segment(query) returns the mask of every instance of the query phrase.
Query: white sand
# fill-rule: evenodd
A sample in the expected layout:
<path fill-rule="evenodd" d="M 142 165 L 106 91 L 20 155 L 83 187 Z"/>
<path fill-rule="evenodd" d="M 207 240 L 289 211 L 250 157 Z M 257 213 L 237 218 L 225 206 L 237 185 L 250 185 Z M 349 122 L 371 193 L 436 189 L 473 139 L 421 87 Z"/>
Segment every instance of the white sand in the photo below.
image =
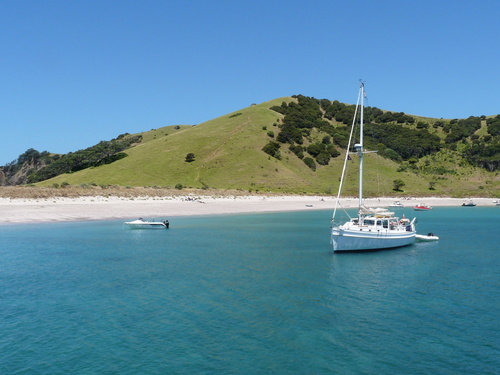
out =
<path fill-rule="evenodd" d="M 78 221 L 116 219 L 159 218 L 170 218 L 178 216 L 242 213 L 311 210 L 333 210 L 335 203 L 335 197 L 293 196 L 278 196 L 265 197 L 261 196 L 217 197 L 139 197 L 135 198 L 113 197 L 98 197 L 35 199 L 20 199 L 0 198 L 0 224 L 17 223 L 30 223 L 64 221 Z M 407 207 L 411 207 L 419 203 L 423 203 L 433 206 L 461 206 L 465 199 L 429 197 L 424 198 L 400 199 L 401 203 Z M 395 198 L 370 198 L 365 200 L 365 206 L 370 207 L 385 207 L 394 202 Z M 493 206 L 494 198 L 471 198 L 479 206 Z M 340 200 L 343 207 L 357 207 L 357 199 L 352 198 Z"/>

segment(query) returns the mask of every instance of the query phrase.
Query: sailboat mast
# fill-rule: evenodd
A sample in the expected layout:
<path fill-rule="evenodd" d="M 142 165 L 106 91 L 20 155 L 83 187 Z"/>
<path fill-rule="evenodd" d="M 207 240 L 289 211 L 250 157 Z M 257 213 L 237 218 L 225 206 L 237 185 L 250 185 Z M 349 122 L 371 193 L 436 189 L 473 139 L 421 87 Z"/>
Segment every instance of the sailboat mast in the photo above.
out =
<path fill-rule="evenodd" d="M 363 137 L 364 115 L 364 98 L 365 94 L 364 89 L 364 83 L 361 83 L 361 97 L 360 120 L 360 133 L 359 144 L 355 146 L 357 146 L 357 150 L 359 154 L 359 209 L 361 210 L 362 206 L 363 182 Z"/>
<path fill-rule="evenodd" d="M 357 100 L 350 133 L 348 143 L 348 148 L 347 146 L 344 162 L 339 185 L 337 197 L 335 203 L 335 207 L 333 213 L 332 219 L 332 223 L 336 216 L 337 208 L 339 207 L 341 194 L 346 173 L 346 169 L 348 160 L 351 160 L 349 154 L 351 149 L 352 141 L 354 136 L 355 124 L 357 120 L 358 111 L 360 103 L 361 89 L 358 93 L 358 97 Z M 356 148 L 356 144 L 354 147 Z"/>

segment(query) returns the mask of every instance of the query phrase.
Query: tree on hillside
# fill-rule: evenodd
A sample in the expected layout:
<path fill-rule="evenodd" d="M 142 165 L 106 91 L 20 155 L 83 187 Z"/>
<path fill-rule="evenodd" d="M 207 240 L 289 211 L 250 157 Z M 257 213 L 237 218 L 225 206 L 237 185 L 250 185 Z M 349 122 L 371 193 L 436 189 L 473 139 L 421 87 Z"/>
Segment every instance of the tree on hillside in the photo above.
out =
<path fill-rule="evenodd" d="M 310 157 L 305 157 L 303 160 L 304 162 L 311 170 L 316 171 L 316 164 L 312 158 Z"/>
<path fill-rule="evenodd" d="M 487 121 L 487 125 L 488 133 L 493 136 L 500 136 L 500 115 L 498 115 L 494 118 L 488 119 Z"/>
<path fill-rule="evenodd" d="M 273 157 L 274 157 L 279 160 L 281 159 L 280 147 L 281 147 L 279 143 L 272 141 L 270 142 L 262 148 L 262 151 Z"/>
<path fill-rule="evenodd" d="M 193 153 L 188 153 L 186 156 L 185 161 L 189 163 L 195 161 L 195 154 Z"/>
<path fill-rule="evenodd" d="M 394 190 L 397 191 L 401 191 L 401 188 L 406 185 L 402 179 L 397 179 L 393 181 Z"/>
<path fill-rule="evenodd" d="M 57 158 L 52 156 L 53 162 L 42 168 L 30 173 L 27 179 L 27 183 L 34 183 L 48 179 L 64 173 L 75 172 L 86 168 L 98 166 L 111 163 L 127 156 L 127 154 L 122 151 L 141 141 L 143 136 L 138 135 L 136 136 L 122 136 L 116 139 L 109 141 L 102 141 L 95 145 L 86 149 L 68 153 Z"/>

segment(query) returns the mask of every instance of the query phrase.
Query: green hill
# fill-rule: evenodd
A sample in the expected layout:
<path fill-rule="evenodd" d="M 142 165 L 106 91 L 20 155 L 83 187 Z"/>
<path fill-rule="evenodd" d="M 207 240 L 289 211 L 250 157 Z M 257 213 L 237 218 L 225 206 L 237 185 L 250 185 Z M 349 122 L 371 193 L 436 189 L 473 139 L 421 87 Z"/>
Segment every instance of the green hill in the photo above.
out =
<path fill-rule="evenodd" d="M 263 151 L 264 146 L 278 138 L 288 125 L 283 114 L 276 110 L 279 105 L 286 109 L 291 102 L 296 107 L 297 97 L 285 97 L 248 107 L 195 126 L 170 126 L 134 135 L 143 137 L 141 142 L 123 151 L 127 156 L 113 162 L 63 174 L 37 184 L 44 186 L 55 186 L 68 183 L 72 185 L 102 185 L 177 187 L 227 189 L 236 189 L 253 192 L 301 193 L 308 194 L 336 194 L 346 149 L 339 146 L 342 142 L 329 146 L 339 151 L 340 155 L 331 158 L 326 166 L 315 162 L 316 171 L 312 169 L 289 148 L 290 144 L 280 143 L 279 155 L 271 156 Z M 459 145 L 421 154 L 416 158 L 397 159 L 388 157 L 391 147 L 383 144 L 379 154 L 370 154 L 365 160 L 365 193 L 370 196 L 432 195 L 467 196 L 499 196 L 500 181 L 497 171 L 489 172 L 483 168 L 474 167 L 464 159 Z M 331 116 L 325 102 L 325 107 L 320 107 L 322 122 L 302 129 L 291 128 L 291 133 L 302 138 L 301 149 L 308 158 L 307 147 L 313 144 L 321 146 L 327 136 L 333 139 L 342 139 L 345 126 L 337 119 L 342 118 L 340 110 Z M 394 122 L 394 126 L 405 127 L 411 130 L 422 128 L 431 136 L 436 134 L 443 144 L 453 131 L 445 129 L 447 121 L 405 115 L 386 118 L 392 112 L 372 110 L 371 115 Z M 346 193 L 356 195 L 357 178 L 352 172 L 345 186 L 352 186 Z M 404 182 L 403 192 L 394 191 L 394 182 L 397 178 Z M 483 124 L 475 133 L 482 137 L 487 133 Z M 358 166 L 354 161 L 348 166 L 354 173 Z M 187 154 L 194 154 L 194 161 L 186 161 Z M 374 138 L 372 147 L 381 147 Z"/>

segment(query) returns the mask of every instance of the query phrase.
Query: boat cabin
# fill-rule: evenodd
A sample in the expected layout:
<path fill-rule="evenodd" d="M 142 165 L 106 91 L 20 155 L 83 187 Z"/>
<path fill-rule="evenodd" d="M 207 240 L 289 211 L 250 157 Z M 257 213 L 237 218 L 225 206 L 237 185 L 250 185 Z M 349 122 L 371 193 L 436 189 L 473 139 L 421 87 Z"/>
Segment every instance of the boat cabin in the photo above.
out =
<path fill-rule="evenodd" d="M 366 217 L 361 219 L 361 226 L 359 223 L 359 218 L 355 218 L 351 219 L 352 225 L 364 227 L 370 227 L 379 229 L 383 228 L 384 229 L 395 229 L 399 223 L 398 219 L 394 217 L 388 218 Z"/>

